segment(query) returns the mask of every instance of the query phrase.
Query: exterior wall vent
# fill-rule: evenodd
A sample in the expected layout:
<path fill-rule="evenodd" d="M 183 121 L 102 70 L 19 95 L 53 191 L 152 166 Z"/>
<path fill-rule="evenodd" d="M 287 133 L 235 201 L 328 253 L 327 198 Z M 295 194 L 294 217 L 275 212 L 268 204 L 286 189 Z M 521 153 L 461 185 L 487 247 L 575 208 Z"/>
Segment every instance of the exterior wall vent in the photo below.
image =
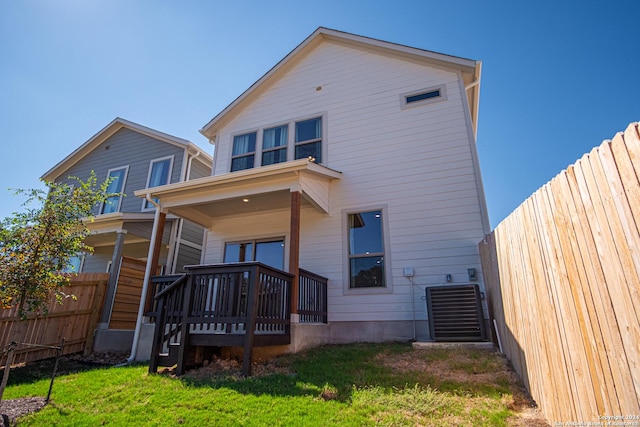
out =
<path fill-rule="evenodd" d="M 437 341 L 483 341 L 487 339 L 484 321 L 479 287 L 477 284 L 461 285 L 426 287 L 426 298 L 431 338 Z"/>

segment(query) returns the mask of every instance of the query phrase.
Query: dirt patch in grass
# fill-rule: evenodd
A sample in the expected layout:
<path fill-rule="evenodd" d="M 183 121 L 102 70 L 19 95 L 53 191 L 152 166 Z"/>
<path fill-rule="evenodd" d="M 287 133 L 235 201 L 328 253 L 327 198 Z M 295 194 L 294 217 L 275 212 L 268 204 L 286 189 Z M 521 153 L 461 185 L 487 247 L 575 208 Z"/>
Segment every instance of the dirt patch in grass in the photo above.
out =
<path fill-rule="evenodd" d="M 549 425 L 506 358 L 492 351 L 482 350 L 458 351 L 435 350 L 417 350 L 401 353 L 393 353 L 385 352 L 376 356 L 375 361 L 399 373 L 429 377 L 437 389 L 439 384 L 447 385 L 456 384 L 470 385 L 472 390 L 476 386 L 481 389 L 487 387 L 497 390 L 505 389 L 502 400 L 506 407 L 517 414 L 507 420 L 509 426 L 526 426 L 543 427 Z"/>

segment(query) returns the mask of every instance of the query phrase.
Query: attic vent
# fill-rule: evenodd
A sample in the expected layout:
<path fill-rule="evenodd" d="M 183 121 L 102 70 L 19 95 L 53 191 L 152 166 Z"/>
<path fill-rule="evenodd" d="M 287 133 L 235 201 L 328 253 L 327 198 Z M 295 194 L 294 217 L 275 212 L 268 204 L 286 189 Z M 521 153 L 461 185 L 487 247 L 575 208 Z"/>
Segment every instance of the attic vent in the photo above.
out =
<path fill-rule="evenodd" d="M 470 285 L 426 287 L 426 296 L 431 338 L 437 341 L 481 341 L 486 339 L 486 333 L 484 323 L 480 292 L 477 284 L 468 284 Z"/>
<path fill-rule="evenodd" d="M 428 99 L 440 97 L 441 96 L 440 89 L 436 89 L 428 92 L 425 92 L 409 96 L 406 96 L 406 103 L 408 104 Z"/>

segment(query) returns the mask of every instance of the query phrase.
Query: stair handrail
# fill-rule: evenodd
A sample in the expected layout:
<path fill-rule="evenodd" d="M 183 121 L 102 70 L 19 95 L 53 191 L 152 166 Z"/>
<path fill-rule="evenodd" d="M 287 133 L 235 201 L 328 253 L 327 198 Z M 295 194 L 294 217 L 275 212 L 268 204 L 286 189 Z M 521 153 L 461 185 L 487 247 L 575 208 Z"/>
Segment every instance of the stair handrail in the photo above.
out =
<path fill-rule="evenodd" d="M 176 288 L 184 283 L 188 277 L 186 273 L 181 274 L 177 279 L 164 289 L 157 293 L 154 297 L 156 300 L 162 297 L 172 291 Z"/>

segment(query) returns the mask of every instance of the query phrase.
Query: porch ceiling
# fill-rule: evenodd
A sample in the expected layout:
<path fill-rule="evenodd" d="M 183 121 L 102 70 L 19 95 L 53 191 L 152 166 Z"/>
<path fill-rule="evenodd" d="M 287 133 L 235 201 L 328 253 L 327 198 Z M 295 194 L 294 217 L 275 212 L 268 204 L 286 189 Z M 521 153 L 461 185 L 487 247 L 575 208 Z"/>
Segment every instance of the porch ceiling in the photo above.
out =
<path fill-rule="evenodd" d="M 306 159 L 213 176 L 136 191 L 134 194 L 139 197 L 149 196 L 158 200 L 163 210 L 209 228 L 213 220 L 220 217 L 289 207 L 291 199 L 290 193 L 297 190 L 303 195 L 303 205 L 311 205 L 325 213 L 329 212 L 330 182 L 341 177 L 341 173 L 314 163 Z"/>
<path fill-rule="evenodd" d="M 126 233 L 125 244 L 149 242 L 153 225 L 154 213 L 123 213 L 119 212 L 110 214 L 100 215 L 96 216 L 92 221 L 87 221 L 86 224 L 90 231 L 90 235 L 85 240 L 88 246 L 96 247 L 111 246 L 115 244 L 117 233 L 122 232 Z M 172 218 L 167 219 L 172 221 Z"/>

